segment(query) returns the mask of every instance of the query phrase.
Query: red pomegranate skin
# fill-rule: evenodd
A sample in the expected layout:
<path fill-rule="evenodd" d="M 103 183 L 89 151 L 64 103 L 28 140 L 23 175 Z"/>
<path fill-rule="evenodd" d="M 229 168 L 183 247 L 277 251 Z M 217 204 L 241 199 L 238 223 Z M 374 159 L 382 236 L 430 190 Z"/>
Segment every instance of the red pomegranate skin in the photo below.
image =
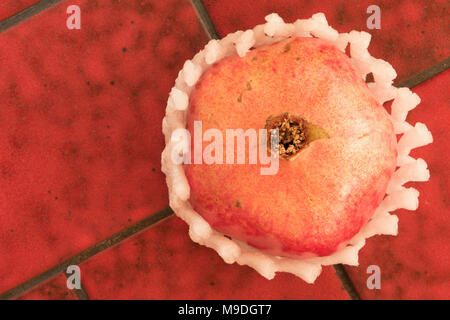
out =
<path fill-rule="evenodd" d="M 223 60 L 211 67 L 200 79 L 190 97 L 187 126 L 193 138 L 193 121 L 201 119 L 203 131 L 212 128 L 221 130 L 225 142 L 226 129 L 262 129 L 268 116 L 289 112 L 323 128 L 330 137 L 311 142 L 294 161 L 280 159 L 278 172 L 274 175 L 261 175 L 260 169 L 269 165 L 235 164 L 185 164 L 184 168 L 191 188 L 190 202 L 195 210 L 209 222 L 214 229 L 269 253 L 282 256 L 294 256 L 329 255 L 354 236 L 370 218 L 384 197 L 388 182 L 396 166 L 396 139 L 388 113 L 374 98 L 363 80 L 354 69 L 348 56 L 331 45 L 317 38 L 294 38 L 250 51 L 245 57 L 233 56 Z M 203 142 L 204 149 L 211 142 Z"/>

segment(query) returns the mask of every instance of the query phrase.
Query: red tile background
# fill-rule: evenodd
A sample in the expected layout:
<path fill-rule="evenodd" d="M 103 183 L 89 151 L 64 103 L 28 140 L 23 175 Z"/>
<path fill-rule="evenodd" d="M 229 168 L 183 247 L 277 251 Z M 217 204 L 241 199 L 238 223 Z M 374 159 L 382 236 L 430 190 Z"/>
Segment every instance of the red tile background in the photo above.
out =
<path fill-rule="evenodd" d="M 414 212 L 403 210 L 396 211 L 399 217 L 399 233 L 397 237 L 382 236 L 369 239 L 366 246 L 360 251 L 360 267 L 347 267 L 348 272 L 363 299 L 450 299 L 450 209 L 448 201 L 449 193 L 450 171 L 449 167 L 450 159 L 447 148 L 450 135 L 448 131 L 450 123 L 450 94 L 448 90 L 448 86 L 450 79 L 450 71 L 448 70 L 417 86 L 414 90 L 422 99 L 421 104 L 409 113 L 408 119 L 411 123 L 420 122 L 425 122 L 433 135 L 434 140 L 433 144 L 412 151 L 412 156 L 416 158 L 422 158 L 426 160 L 430 171 L 430 181 L 426 182 L 408 183 L 407 186 L 416 188 L 420 193 L 418 210 Z M 381 270 L 381 290 L 368 290 L 366 286 L 367 275 L 366 270 L 369 265 L 378 265 Z"/>
<path fill-rule="evenodd" d="M 292 275 L 280 273 L 272 280 L 267 280 L 248 267 L 227 264 L 212 250 L 194 243 L 189 238 L 187 225 L 177 217 L 173 216 L 138 235 L 127 240 L 115 247 L 107 250 L 81 264 L 82 280 L 90 299 L 348 299 L 348 295 L 343 289 L 332 267 L 326 267 L 314 285 L 307 284 L 302 280 Z"/>
<path fill-rule="evenodd" d="M 160 170 L 160 156 L 164 142 L 161 130 L 161 124 L 169 91 L 184 60 L 190 57 L 207 42 L 207 37 L 197 20 L 196 14 L 189 1 L 72 1 L 63 2 L 0 34 L 0 144 L 0 289 L 1 293 L 40 273 L 149 215 L 167 206 L 168 200 L 164 177 Z M 81 8 L 82 30 L 67 30 L 66 25 L 66 7 L 77 3 Z"/>
<path fill-rule="evenodd" d="M 450 29 L 449 8 L 449 3 L 445 0 L 430 1 L 426 0 L 384 0 L 338 1 L 332 0 L 314 1 L 300 0 L 296 1 L 288 0 L 262 0 L 258 1 L 248 0 L 204 0 L 205 5 L 221 37 L 237 30 L 244 30 L 265 22 L 264 17 L 272 12 L 276 12 L 287 22 L 292 22 L 300 18 L 310 18 L 314 13 L 321 12 L 325 13 L 329 24 L 340 32 L 347 32 L 351 30 L 359 30 L 368 32 L 372 34 L 372 41 L 368 51 L 376 57 L 385 59 L 393 65 L 398 74 L 397 82 L 402 81 L 442 60 L 450 56 L 450 43 L 445 40 Z M 379 6 L 381 10 L 381 30 L 367 30 L 366 21 L 369 16 L 366 12 L 367 7 L 374 4 Z"/>
<path fill-rule="evenodd" d="M 63 273 L 49 280 L 28 291 L 24 294 L 17 298 L 17 300 L 79 300 L 74 290 L 68 290 L 66 283 L 67 278 Z"/>

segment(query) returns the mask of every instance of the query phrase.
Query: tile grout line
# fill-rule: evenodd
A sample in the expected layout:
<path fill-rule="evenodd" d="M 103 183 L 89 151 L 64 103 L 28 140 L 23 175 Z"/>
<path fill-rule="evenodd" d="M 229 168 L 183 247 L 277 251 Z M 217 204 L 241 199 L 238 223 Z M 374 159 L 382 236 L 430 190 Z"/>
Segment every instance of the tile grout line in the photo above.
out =
<path fill-rule="evenodd" d="M 14 298 L 24 293 L 34 287 L 62 272 L 70 265 L 76 265 L 103 251 L 160 221 L 172 215 L 173 211 L 168 207 L 164 209 L 100 242 L 39 275 L 0 295 L 0 300 L 5 300 Z M 43 0 L 0 22 L 0 32 L 5 30 L 62 1 L 63 0 Z M 398 87 L 405 87 L 412 88 L 440 73 L 448 69 L 450 64 L 450 58 L 438 63 L 427 69 L 396 85 Z M 190 0 L 198 15 L 200 22 L 211 39 L 220 39 L 220 38 L 208 13 L 207 12 L 202 0 Z M 337 275 L 351 299 L 359 301 L 360 297 L 354 286 L 343 265 L 339 264 L 334 266 Z M 82 300 L 90 299 L 83 287 L 76 292 L 78 297 Z"/>
<path fill-rule="evenodd" d="M 42 0 L 19 12 L 11 16 L 0 22 L 0 32 L 4 31 L 25 20 L 41 12 L 62 1 L 63 0 Z"/>
<path fill-rule="evenodd" d="M 68 266 L 73 265 L 78 265 L 99 253 L 113 246 L 164 219 L 172 215 L 173 211 L 170 207 L 166 207 L 135 224 L 122 230 L 115 234 L 74 256 L 53 267 L 13 288 L 0 295 L 0 300 L 8 300 L 19 296 L 32 288 L 57 275 L 65 272 Z"/>

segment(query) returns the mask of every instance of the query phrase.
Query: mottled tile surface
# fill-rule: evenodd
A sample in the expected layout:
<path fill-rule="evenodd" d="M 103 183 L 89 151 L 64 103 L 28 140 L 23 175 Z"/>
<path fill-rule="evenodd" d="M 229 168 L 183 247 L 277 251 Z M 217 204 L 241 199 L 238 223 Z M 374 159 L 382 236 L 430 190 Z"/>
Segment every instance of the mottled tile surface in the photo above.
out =
<path fill-rule="evenodd" d="M 0 293 L 5 291 L 38 274 L 168 205 L 167 190 L 160 168 L 160 156 L 164 142 L 161 130 L 161 124 L 169 91 L 185 59 L 189 58 L 207 42 L 207 37 L 197 20 L 196 13 L 188 1 L 65 1 L 0 34 L 0 187 Z M 66 7 L 77 3 L 81 9 L 81 30 L 68 30 L 66 26 Z"/>
<path fill-rule="evenodd" d="M 103 252 L 80 265 L 83 276 L 83 283 L 90 299 L 348 299 L 348 295 L 343 289 L 332 267 L 326 267 L 313 286 L 292 275 L 281 273 L 272 280 L 267 280 L 248 267 L 227 264 L 212 250 L 194 243 L 189 238 L 187 225 L 177 217 L 173 216 L 166 220 L 113 248 Z"/>
<path fill-rule="evenodd" d="M 448 89 L 450 78 L 450 71 L 447 70 L 413 89 L 423 99 L 417 108 L 409 113 L 408 119 L 411 123 L 424 122 L 433 134 L 434 140 L 433 144 L 412 151 L 412 157 L 426 159 L 431 177 L 429 182 L 408 183 L 407 186 L 416 188 L 420 193 L 418 210 L 413 212 L 404 210 L 399 210 L 395 212 L 399 217 L 399 235 L 395 237 L 381 236 L 369 239 L 360 254 L 360 267 L 346 267 L 349 273 L 363 299 L 450 299 L 450 227 L 449 186 L 450 178 L 448 143 L 450 139 L 449 129 L 450 109 L 450 95 Z M 381 270 L 381 290 L 368 290 L 366 283 L 367 276 L 366 270 L 369 265 L 378 265 Z"/>
<path fill-rule="evenodd" d="M 15 299 L 19 300 L 79 300 L 74 290 L 68 289 L 66 283 L 67 279 L 64 274 L 61 274 L 41 284 L 36 287 L 31 289 Z"/>
<path fill-rule="evenodd" d="M 445 40 L 450 29 L 449 8 L 448 2 L 444 0 L 435 1 L 421 0 L 389 0 L 373 1 L 369 0 L 355 1 L 343 1 L 271 0 L 252 1 L 232 0 L 204 0 L 205 5 L 221 37 L 237 30 L 244 30 L 265 22 L 264 17 L 272 12 L 276 12 L 287 22 L 292 22 L 300 18 L 308 18 L 319 11 L 325 13 L 329 24 L 340 32 L 347 32 L 351 30 L 359 30 L 369 32 L 372 36 L 372 40 L 369 50 L 375 57 L 385 59 L 393 65 L 398 74 L 397 82 L 402 81 L 442 60 L 446 59 L 450 54 L 450 43 Z M 366 12 L 367 8 L 375 3 L 381 10 L 381 29 L 368 30 L 366 22 L 369 16 Z"/>
<path fill-rule="evenodd" d="M 18 13 L 23 10 L 36 3 L 40 1 L 38 0 L 2 0 L 0 3 L 0 22 L 5 19 L 13 15 Z"/>

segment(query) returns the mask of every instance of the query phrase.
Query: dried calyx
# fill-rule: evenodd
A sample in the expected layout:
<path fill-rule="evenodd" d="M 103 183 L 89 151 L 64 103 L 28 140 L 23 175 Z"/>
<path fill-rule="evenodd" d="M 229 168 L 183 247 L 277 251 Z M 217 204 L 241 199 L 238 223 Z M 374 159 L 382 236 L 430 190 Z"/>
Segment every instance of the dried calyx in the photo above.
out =
<path fill-rule="evenodd" d="M 315 140 L 329 137 L 325 130 L 318 126 L 311 124 L 301 117 L 293 115 L 289 113 L 285 113 L 275 116 L 270 116 L 266 121 L 265 129 L 269 131 L 278 129 L 279 136 L 278 137 L 278 151 L 280 158 L 288 160 L 292 160 L 298 156 L 299 152 L 303 149 L 310 143 Z M 270 149 L 270 139 L 270 133 L 268 139 L 268 145 Z"/>

